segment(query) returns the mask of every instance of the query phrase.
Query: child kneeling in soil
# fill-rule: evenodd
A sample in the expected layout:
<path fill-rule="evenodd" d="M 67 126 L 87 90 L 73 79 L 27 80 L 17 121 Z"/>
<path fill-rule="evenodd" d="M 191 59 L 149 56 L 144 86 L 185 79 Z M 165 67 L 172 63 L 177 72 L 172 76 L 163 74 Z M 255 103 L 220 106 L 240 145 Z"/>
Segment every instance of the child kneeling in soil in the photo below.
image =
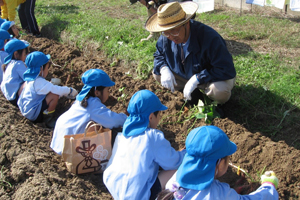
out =
<path fill-rule="evenodd" d="M 142 90 L 135 93 L 130 100 L 127 110 L 130 115 L 125 121 L 122 132 L 118 133 L 114 143 L 112 155 L 104 172 L 103 177 L 103 181 L 114 199 L 130 200 L 135 199 L 155 199 L 157 195 L 165 184 L 182 162 L 186 150 L 176 151 L 164 137 L 164 133 L 156 129 L 160 119 L 160 112 L 168 108 L 163 105 L 155 94 L 148 90 Z M 159 167 L 167 171 L 161 171 L 159 174 Z"/>
<path fill-rule="evenodd" d="M 29 43 L 25 41 L 22 41 L 17 39 L 13 39 L 9 41 L 8 41 L 4 47 L 5 52 L 9 54 L 8 55 L 4 60 L 4 64 L 0 67 L 2 67 L 3 75 L 3 79 L 1 85 L 1 90 L 3 93 L 6 99 L 12 104 L 16 106 L 17 106 L 17 102 L 20 94 L 22 90 L 23 79 L 23 75 L 27 68 L 24 62 L 29 51 L 28 49 Z"/>
<path fill-rule="evenodd" d="M 64 139 L 64 135 L 73 135 L 83 133 L 88 122 L 93 121 L 100 124 L 104 127 L 109 129 L 121 127 L 125 121 L 128 116 L 123 113 L 117 113 L 113 112 L 109 109 L 103 104 L 108 100 L 109 96 L 109 87 L 116 85 L 103 70 L 99 69 L 90 69 L 82 74 L 82 81 L 84 85 L 80 93 L 77 95 L 76 100 L 69 110 L 67 111 L 58 118 L 53 134 L 53 136 L 50 147 L 57 153 L 61 155 L 63 149 Z"/>
<path fill-rule="evenodd" d="M 278 200 L 278 194 L 276 190 L 279 181 L 273 172 L 268 172 L 261 177 L 262 184 L 256 191 L 251 193 L 248 195 L 240 195 L 226 183 L 222 183 L 215 179 L 225 174 L 229 164 L 229 156 L 235 152 L 237 148 L 235 143 L 231 142 L 223 131 L 217 127 L 213 126 L 204 126 L 193 129 L 188 135 L 186 141 L 186 154 L 181 165 L 173 176 L 168 182 L 166 186 L 166 190 L 160 193 L 157 199 L 160 200 L 176 200 L 180 199 L 185 200 L 193 199 L 206 200 L 214 200 L 218 199 L 227 200 Z"/>
<path fill-rule="evenodd" d="M 10 38 L 11 40 L 11 37 L 9 33 L 7 31 L 0 29 L 0 66 L 2 66 L 4 63 L 4 59 L 7 55 L 8 57 L 8 53 L 4 51 L 4 48 L 3 50 L 5 44 L 9 41 Z M 1 67 L 0 71 L 0 84 L 1 84 L 3 76 L 3 72 Z"/>
<path fill-rule="evenodd" d="M 50 82 L 44 79 L 48 74 L 49 69 L 51 65 L 50 60 L 50 56 L 38 51 L 36 51 L 29 54 L 26 58 L 25 63 L 28 68 L 23 74 L 24 82 L 23 90 L 19 98 L 17 103 L 22 115 L 31 121 L 35 123 L 39 123 L 44 121 L 47 127 L 52 128 L 54 127 L 56 120 L 54 114 L 59 98 L 59 97 L 64 96 L 70 99 L 74 99 L 78 93 L 75 89 L 65 86 L 60 86 L 54 85 Z"/>

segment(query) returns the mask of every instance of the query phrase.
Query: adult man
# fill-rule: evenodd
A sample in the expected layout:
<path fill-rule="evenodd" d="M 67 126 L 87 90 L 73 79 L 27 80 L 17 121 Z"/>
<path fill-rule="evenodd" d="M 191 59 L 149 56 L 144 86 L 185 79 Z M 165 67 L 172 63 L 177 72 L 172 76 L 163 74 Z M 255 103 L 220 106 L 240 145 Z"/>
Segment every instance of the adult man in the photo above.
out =
<path fill-rule="evenodd" d="M 154 54 L 154 66 L 153 75 L 156 80 L 161 83 L 163 87 L 170 89 L 173 93 L 176 90 L 183 91 L 184 97 L 188 100 L 192 100 L 192 104 L 196 104 L 202 96 L 197 88 L 202 89 L 209 98 L 215 101 L 219 104 L 223 104 L 228 101 L 231 95 L 231 91 L 234 85 L 236 73 L 233 62 L 232 57 L 227 48 L 224 39 L 212 28 L 200 22 L 190 20 L 199 7 L 195 2 L 185 2 L 181 3 L 175 2 L 161 5 L 158 9 L 157 13 L 148 18 L 145 25 L 146 29 L 151 32 L 163 32 L 158 40 L 156 46 L 157 50 Z"/>

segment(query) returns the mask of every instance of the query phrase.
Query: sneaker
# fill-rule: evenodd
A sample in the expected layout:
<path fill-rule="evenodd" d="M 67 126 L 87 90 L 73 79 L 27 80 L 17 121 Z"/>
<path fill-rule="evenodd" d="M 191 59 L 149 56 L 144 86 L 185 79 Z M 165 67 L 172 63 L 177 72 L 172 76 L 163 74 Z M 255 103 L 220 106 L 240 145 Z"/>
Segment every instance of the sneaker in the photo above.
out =
<path fill-rule="evenodd" d="M 48 112 L 47 108 L 43 113 L 43 120 L 45 124 L 48 128 L 54 128 L 56 123 L 56 119 L 54 115 L 55 114 L 55 110 L 51 112 Z"/>

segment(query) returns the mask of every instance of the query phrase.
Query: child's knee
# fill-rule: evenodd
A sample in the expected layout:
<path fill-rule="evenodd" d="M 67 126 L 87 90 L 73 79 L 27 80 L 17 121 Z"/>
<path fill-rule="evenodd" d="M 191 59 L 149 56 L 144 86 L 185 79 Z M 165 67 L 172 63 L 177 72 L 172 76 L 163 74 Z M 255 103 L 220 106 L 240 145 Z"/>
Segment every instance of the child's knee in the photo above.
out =
<path fill-rule="evenodd" d="M 49 92 L 46 96 L 46 101 L 48 105 L 51 103 L 56 103 L 56 105 L 59 99 L 59 95 L 55 94 L 50 92 L 50 94 Z"/>

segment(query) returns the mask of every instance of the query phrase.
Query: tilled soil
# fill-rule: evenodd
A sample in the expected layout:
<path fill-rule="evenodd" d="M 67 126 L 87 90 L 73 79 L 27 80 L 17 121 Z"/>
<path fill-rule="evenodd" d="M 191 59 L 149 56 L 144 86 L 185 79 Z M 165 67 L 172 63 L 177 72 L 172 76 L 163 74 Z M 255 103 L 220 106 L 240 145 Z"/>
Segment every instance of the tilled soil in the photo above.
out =
<path fill-rule="evenodd" d="M 53 129 L 48 129 L 42 124 L 34 124 L 22 116 L 18 109 L 10 104 L 1 93 L 0 98 L 1 127 L 0 138 L 0 163 L 1 167 L 0 186 L 0 199 L 6 200 L 13 199 L 113 199 L 103 184 L 101 174 L 75 175 L 67 171 L 61 156 L 56 155 L 49 146 L 51 141 Z M 26 36 L 25 39 L 31 43 L 31 51 L 38 50 L 51 55 L 53 61 L 56 65 L 51 68 L 47 79 L 58 77 L 62 79 L 62 84 L 73 87 L 80 91 L 82 86 L 80 77 L 82 73 L 91 68 L 100 68 L 107 72 L 116 85 L 111 90 L 112 97 L 107 105 L 114 112 L 124 112 L 131 96 L 138 90 L 147 89 L 155 92 L 160 99 L 169 109 L 163 113 L 163 121 L 159 127 L 176 150 L 182 148 L 189 128 L 193 125 L 194 119 L 183 121 L 188 112 L 179 118 L 179 114 L 183 104 L 183 96 L 180 92 L 171 93 L 156 83 L 151 75 L 147 80 L 134 79 L 126 73 L 128 69 L 118 66 L 111 67 L 107 61 L 96 57 L 85 57 L 79 50 L 61 44 L 46 38 L 37 38 Z M 254 181 L 259 181 L 258 173 L 264 169 L 275 171 L 279 180 L 278 191 L 281 199 L 300 199 L 300 151 L 290 146 L 283 141 L 275 142 L 259 132 L 251 132 L 242 125 L 235 123 L 234 115 L 223 119 L 215 119 L 212 124 L 219 127 L 227 133 L 230 139 L 237 144 L 238 150 L 231 158 L 231 162 L 248 171 L 253 181 L 249 177 L 239 186 L 244 185 L 241 192 L 246 193 L 253 191 L 260 185 Z M 228 172 L 222 179 L 233 187 L 238 185 L 234 184 L 241 178 L 236 175 L 236 169 L 229 167 Z M 62 98 L 57 108 L 57 115 L 61 114 L 69 108 L 72 102 L 66 98 Z M 204 120 L 196 120 L 194 127 L 205 125 Z M 228 101 L 228 107 L 234 109 L 236 101 Z M 297 133 L 291 131 L 290 136 Z M 118 90 L 124 88 L 123 92 Z"/>

